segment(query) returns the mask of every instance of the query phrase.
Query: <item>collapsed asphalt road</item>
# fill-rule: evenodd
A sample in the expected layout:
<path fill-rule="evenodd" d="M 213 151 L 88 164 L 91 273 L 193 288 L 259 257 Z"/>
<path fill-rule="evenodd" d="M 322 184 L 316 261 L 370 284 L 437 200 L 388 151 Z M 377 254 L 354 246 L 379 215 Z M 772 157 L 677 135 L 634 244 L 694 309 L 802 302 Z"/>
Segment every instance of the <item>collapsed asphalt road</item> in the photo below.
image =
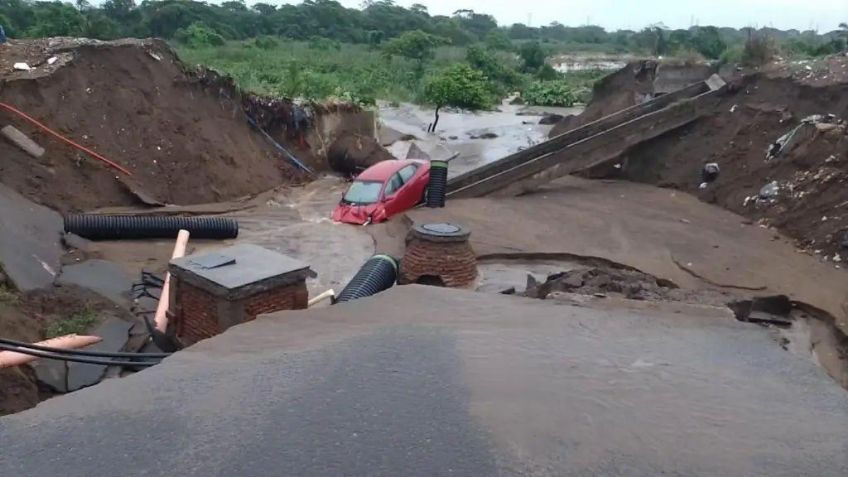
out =
<path fill-rule="evenodd" d="M 781 350 L 762 327 L 739 323 L 720 309 L 680 306 L 642 311 L 565 306 L 551 302 L 416 286 L 396 288 L 372 298 L 324 309 L 279 313 L 236 328 L 171 357 L 155 368 L 46 402 L 29 411 L 0 419 L 0 471 L 5 475 L 257 475 L 654 475 L 839 476 L 848 473 L 848 395 L 813 363 Z"/>

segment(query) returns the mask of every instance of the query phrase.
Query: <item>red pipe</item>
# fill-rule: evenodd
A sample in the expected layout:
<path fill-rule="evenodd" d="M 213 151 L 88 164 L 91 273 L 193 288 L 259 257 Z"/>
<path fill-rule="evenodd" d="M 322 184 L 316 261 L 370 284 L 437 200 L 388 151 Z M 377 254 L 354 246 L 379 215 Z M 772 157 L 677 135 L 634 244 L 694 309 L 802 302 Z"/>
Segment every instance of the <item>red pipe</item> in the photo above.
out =
<path fill-rule="evenodd" d="M 131 172 L 123 167 L 92 150 L 76 143 L 54 131 L 49 128 L 35 119 L 29 116 L 23 112 L 5 103 L 0 103 L 0 106 L 20 116 L 46 132 L 52 135 L 58 139 L 78 149 L 103 162 L 129 176 L 132 176 Z"/>

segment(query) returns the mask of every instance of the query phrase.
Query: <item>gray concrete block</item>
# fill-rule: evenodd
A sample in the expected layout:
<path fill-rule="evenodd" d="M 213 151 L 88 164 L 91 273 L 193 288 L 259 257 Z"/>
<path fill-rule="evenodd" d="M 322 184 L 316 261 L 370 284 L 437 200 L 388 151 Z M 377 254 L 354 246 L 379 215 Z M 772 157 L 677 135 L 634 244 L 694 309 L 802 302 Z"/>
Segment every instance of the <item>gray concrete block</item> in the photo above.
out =
<path fill-rule="evenodd" d="M 73 285 L 89 289 L 111 300 L 119 305 L 129 308 L 131 301 L 130 295 L 133 279 L 116 263 L 105 260 L 95 259 L 63 267 L 62 272 L 58 279 L 58 284 Z"/>
<path fill-rule="evenodd" d="M 23 133 L 11 125 L 8 125 L 0 129 L 0 133 L 8 140 L 28 154 L 36 158 L 39 158 L 44 155 L 45 149 L 40 146 Z"/>
<path fill-rule="evenodd" d="M 63 230 L 63 221 L 61 216 L 50 209 L 34 203 L 4 185 L 0 184 L 0 266 L 14 287 L 24 292 L 51 286 L 60 270 L 61 265 L 60 261 L 63 251 L 60 241 Z"/>

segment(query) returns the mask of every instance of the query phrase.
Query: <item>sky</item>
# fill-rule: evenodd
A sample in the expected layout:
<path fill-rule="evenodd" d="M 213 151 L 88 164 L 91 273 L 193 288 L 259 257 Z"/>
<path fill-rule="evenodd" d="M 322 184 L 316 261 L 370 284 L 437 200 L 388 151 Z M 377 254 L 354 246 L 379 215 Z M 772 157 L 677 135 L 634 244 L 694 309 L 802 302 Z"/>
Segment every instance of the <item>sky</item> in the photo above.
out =
<path fill-rule="evenodd" d="M 556 21 L 568 26 L 584 25 L 588 23 L 603 26 L 609 30 L 622 29 L 637 30 L 654 23 L 661 22 L 670 28 L 687 28 L 693 25 L 710 25 L 740 28 L 749 26 L 804 30 L 813 29 L 823 32 L 837 29 L 840 22 L 848 22 L 848 0 L 494 0 L 396 0 L 397 4 L 405 6 L 418 3 L 426 5 L 432 15 L 449 15 L 459 9 L 472 9 L 478 12 L 491 14 L 503 25 L 523 23 L 535 26 L 546 25 Z M 360 7 L 362 0 L 338 0 L 347 7 Z M 281 3 L 273 0 L 263 0 L 269 3 Z M 298 1 L 284 1 L 283 3 L 301 3 Z"/>

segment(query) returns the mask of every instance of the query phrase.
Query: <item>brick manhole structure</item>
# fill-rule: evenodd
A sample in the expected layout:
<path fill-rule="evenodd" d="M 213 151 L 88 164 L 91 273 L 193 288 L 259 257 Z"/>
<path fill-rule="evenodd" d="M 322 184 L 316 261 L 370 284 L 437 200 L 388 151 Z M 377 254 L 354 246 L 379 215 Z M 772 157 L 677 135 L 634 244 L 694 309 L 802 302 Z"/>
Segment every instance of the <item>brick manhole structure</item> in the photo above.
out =
<path fill-rule="evenodd" d="M 411 230 L 407 238 L 406 251 L 400 265 L 399 284 L 419 283 L 457 288 L 466 287 L 473 284 L 478 275 L 476 256 L 469 242 L 470 231 L 458 225 L 446 223 L 418 224 Z"/>
<path fill-rule="evenodd" d="M 175 326 L 177 336 L 183 344 L 189 345 L 221 333 L 231 326 L 253 320 L 260 314 L 307 308 L 308 294 L 305 279 L 314 274 L 307 264 L 255 245 L 245 244 L 227 248 L 211 253 L 193 255 L 174 260 L 170 263 L 171 287 L 169 313 Z"/>

